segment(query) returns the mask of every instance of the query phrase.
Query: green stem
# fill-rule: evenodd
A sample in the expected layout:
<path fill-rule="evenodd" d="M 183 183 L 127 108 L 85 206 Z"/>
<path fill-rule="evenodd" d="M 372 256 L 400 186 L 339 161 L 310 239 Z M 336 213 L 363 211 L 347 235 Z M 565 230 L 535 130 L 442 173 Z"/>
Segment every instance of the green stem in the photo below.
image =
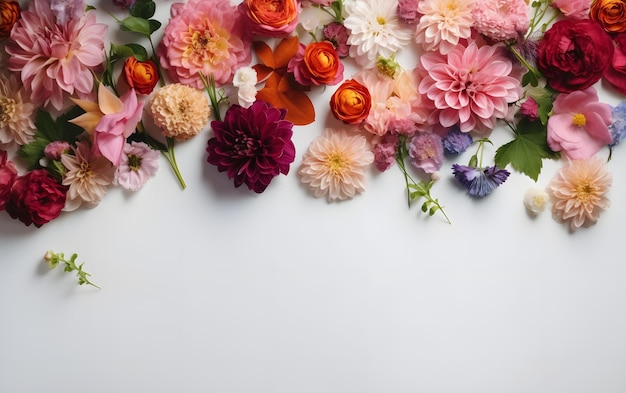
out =
<path fill-rule="evenodd" d="M 167 160 L 175 174 L 179 182 L 182 189 L 186 189 L 186 184 L 181 174 L 177 163 L 175 154 L 174 149 L 175 142 L 174 138 L 168 137 L 167 140 L 167 151 L 162 151 L 163 155 Z"/>
<path fill-rule="evenodd" d="M 207 80 L 206 76 L 201 72 L 199 74 L 205 88 L 205 90 L 209 96 L 210 101 L 214 117 L 217 121 L 221 121 L 221 116 L 219 108 L 219 104 L 221 101 L 221 99 L 218 99 L 215 84 L 214 76 L 211 74 Z"/>

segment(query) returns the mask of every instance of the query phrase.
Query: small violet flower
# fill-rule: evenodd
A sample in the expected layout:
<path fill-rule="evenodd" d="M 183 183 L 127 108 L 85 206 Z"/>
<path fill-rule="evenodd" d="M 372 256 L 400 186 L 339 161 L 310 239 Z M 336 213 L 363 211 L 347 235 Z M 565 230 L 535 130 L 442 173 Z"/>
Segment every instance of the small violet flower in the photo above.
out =
<path fill-rule="evenodd" d="M 443 164 L 444 158 L 443 146 L 441 138 L 439 135 L 432 133 L 417 133 L 410 141 L 408 151 L 411 158 L 411 162 L 414 166 L 423 170 L 427 173 L 433 173 L 439 170 Z"/>
<path fill-rule="evenodd" d="M 504 183 L 510 174 L 510 172 L 504 169 L 500 169 L 496 166 L 487 167 L 483 169 L 465 165 L 453 164 L 452 169 L 455 177 L 468 191 L 469 195 L 481 198 L 487 195 L 497 188 L 500 184 Z"/>
<path fill-rule="evenodd" d="M 473 143 L 473 139 L 470 134 L 461 132 L 458 126 L 454 126 L 442 140 L 445 153 L 454 154 L 460 154 L 466 151 L 469 146 Z"/>
<path fill-rule="evenodd" d="M 618 105 L 612 108 L 612 121 L 609 127 L 609 131 L 613 139 L 613 143 L 609 145 L 612 147 L 616 145 L 623 139 L 626 137 L 626 102 L 620 102 Z"/>

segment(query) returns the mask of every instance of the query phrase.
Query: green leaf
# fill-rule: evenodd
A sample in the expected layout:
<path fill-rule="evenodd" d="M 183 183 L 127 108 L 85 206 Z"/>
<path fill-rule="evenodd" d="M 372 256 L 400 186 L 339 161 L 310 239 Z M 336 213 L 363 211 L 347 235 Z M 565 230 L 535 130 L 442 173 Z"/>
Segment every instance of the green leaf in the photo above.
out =
<path fill-rule="evenodd" d="M 534 72 L 529 70 L 528 72 L 523 75 L 522 80 L 522 85 L 523 87 L 528 85 L 529 84 L 534 87 L 538 86 L 539 82 L 535 73 Z"/>
<path fill-rule="evenodd" d="M 149 19 L 151 20 L 148 20 L 150 28 L 151 33 L 153 33 L 158 30 L 161 26 L 161 22 L 157 21 L 159 20 Z"/>
<path fill-rule="evenodd" d="M 542 160 L 545 158 L 555 158 L 559 157 L 558 153 L 553 152 L 549 147 L 547 143 L 547 127 L 540 122 L 531 122 L 527 120 L 521 120 L 517 127 L 516 134 L 516 138 L 512 141 L 498 148 L 494 159 L 497 166 L 501 168 L 505 168 L 510 163 L 513 168 L 518 171 L 525 174 L 536 182 L 542 168 Z"/>
<path fill-rule="evenodd" d="M 149 37 L 151 33 L 151 27 L 149 22 L 147 19 L 131 16 L 129 16 L 119 22 L 121 26 L 121 30 L 135 32 Z"/>
<path fill-rule="evenodd" d="M 130 14 L 135 17 L 143 18 L 144 19 L 148 19 L 154 16 L 156 9 L 156 5 L 154 1 L 148 0 L 137 0 L 134 5 L 130 10 Z"/>

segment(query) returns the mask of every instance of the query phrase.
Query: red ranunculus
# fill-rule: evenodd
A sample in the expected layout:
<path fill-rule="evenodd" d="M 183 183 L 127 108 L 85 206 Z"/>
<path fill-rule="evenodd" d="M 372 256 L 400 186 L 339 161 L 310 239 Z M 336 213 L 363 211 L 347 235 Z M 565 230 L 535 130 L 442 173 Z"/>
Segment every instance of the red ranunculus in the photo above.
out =
<path fill-rule="evenodd" d="M 580 20 L 566 19 L 557 22 L 546 32 L 538 47 L 537 64 L 539 69 L 546 78 L 550 86 L 559 92 L 568 93 L 578 90 L 583 90 L 597 82 L 609 66 L 614 50 L 611 38 L 597 22 L 590 20 Z"/>
<path fill-rule="evenodd" d="M 65 204 L 67 187 L 62 185 L 45 170 L 40 169 L 31 171 L 24 175 L 16 179 L 11 190 L 11 197 L 6 206 L 6 210 L 12 218 L 18 219 L 28 226 L 33 223 L 37 228 L 58 217 Z"/>
<path fill-rule="evenodd" d="M 6 151 L 0 151 L 0 211 L 4 210 L 6 205 L 10 198 L 12 185 L 17 177 L 17 171 L 14 165 L 11 161 L 8 161 L 8 155 Z"/>
<path fill-rule="evenodd" d="M 614 38 L 615 48 L 611 64 L 604 74 L 604 79 L 612 85 L 615 89 L 624 94 L 626 94 L 626 32 L 618 35 Z"/>

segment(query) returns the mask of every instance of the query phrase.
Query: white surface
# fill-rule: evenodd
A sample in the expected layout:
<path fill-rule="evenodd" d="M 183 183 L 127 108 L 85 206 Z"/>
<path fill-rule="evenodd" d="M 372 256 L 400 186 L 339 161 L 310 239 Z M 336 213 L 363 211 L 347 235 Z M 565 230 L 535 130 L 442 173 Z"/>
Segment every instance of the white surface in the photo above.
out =
<path fill-rule="evenodd" d="M 0 392 L 167 392 L 370 393 L 387 392 L 574 393 L 626 391 L 625 284 L 626 266 L 620 245 L 623 236 L 626 153 L 619 145 L 609 166 L 614 174 L 613 205 L 594 227 L 572 234 L 546 212 L 533 220 L 522 205 L 523 192 L 534 182 L 514 172 L 504 186 L 483 200 L 471 200 L 453 181 L 448 160 L 432 193 L 442 201 L 454 224 L 448 225 L 441 216 L 428 217 L 419 212 L 419 204 L 407 209 L 402 175 L 396 167 L 383 174 L 370 173 L 368 191 L 349 202 L 331 204 L 313 197 L 300 185 L 296 173 L 303 151 L 325 125 L 339 125 L 328 116 L 327 102 L 335 87 L 313 90 L 318 119 L 311 127 L 295 127 L 294 138 L 298 155 L 289 175 L 276 178 L 264 194 L 257 195 L 244 188 L 235 189 L 226 176 L 204 162 L 208 130 L 189 142 L 178 144 L 176 152 L 188 189 L 181 192 L 164 159 L 160 171 L 140 192 L 130 194 L 113 187 L 97 208 L 67 214 L 37 230 L 0 214 Z M 77 254 L 101 290 L 75 284 L 75 275 L 48 269 L 41 260 L 46 249 Z M 560 164 L 548 162 L 538 184 L 543 188 Z M 492 136 L 496 146 L 510 138 L 501 127 Z M 465 164 L 471 152 L 459 158 Z"/>

